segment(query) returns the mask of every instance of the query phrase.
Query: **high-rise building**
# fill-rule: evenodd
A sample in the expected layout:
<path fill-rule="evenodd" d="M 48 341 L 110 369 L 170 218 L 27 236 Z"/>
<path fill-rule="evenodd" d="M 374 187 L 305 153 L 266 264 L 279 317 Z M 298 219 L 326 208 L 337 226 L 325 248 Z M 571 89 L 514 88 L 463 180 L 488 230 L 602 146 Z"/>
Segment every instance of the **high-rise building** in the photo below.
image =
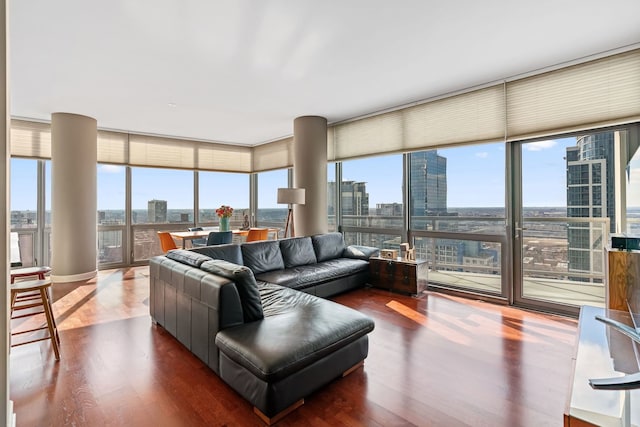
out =
<path fill-rule="evenodd" d="M 602 133 L 578 136 L 576 146 L 566 148 L 567 174 L 567 216 L 573 218 L 610 218 L 610 232 L 615 231 L 615 179 L 614 132 L 600 132 Z M 568 227 L 568 268 L 570 272 L 577 272 L 590 274 L 603 272 L 602 240 L 604 235 L 601 225 L 588 222 L 583 223 L 570 223 Z M 589 280 L 584 277 L 571 277 L 575 280 Z"/>
<path fill-rule="evenodd" d="M 439 215 L 447 212 L 447 159 L 437 154 L 437 150 L 429 150 L 410 154 L 411 172 L 411 207 L 413 216 L 424 216 Z"/>
<path fill-rule="evenodd" d="M 148 201 L 148 223 L 163 223 L 167 222 L 167 201 L 163 200 L 157 200 L 156 199 Z"/>
<path fill-rule="evenodd" d="M 342 215 L 348 215 L 365 216 L 369 215 L 369 196 L 366 190 L 366 182 L 347 181 L 343 181 L 341 187 L 341 193 Z M 335 215 L 335 206 L 333 194 L 335 194 L 336 182 L 328 182 L 328 209 L 329 215 Z"/>
<path fill-rule="evenodd" d="M 384 203 L 376 204 L 376 216 L 403 216 L 403 204 L 395 202 L 393 203 Z"/>

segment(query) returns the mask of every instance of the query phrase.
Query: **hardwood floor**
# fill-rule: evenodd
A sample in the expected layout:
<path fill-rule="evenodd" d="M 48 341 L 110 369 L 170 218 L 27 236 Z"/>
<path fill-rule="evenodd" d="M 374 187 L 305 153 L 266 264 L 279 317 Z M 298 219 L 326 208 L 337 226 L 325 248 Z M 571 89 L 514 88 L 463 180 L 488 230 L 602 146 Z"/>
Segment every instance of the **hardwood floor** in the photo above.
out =
<path fill-rule="evenodd" d="M 335 297 L 336 301 L 366 313 L 376 321 L 376 328 L 370 335 L 370 351 L 364 367 L 309 396 L 303 406 L 277 424 L 283 426 L 561 426 L 570 373 L 577 322 L 571 319 L 535 313 L 429 292 L 417 299 L 372 289 L 363 289 Z M 54 284 L 54 309 L 61 337 L 61 361 L 55 362 L 49 341 L 13 348 L 10 357 L 10 393 L 19 426 L 262 426 L 250 405 L 221 381 L 207 367 L 160 327 L 153 325 L 148 314 L 148 267 L 102 271 L 96 280 L 81 284 Z"/>

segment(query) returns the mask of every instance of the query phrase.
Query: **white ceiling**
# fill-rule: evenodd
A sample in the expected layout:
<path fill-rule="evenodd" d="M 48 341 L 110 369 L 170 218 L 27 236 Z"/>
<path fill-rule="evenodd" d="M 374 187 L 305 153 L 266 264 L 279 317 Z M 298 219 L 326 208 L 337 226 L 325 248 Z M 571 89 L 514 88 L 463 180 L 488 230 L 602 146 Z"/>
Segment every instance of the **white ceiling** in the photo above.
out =
<path fill-rule="evenodd" d="M 282 0 L 13 0 L 10 6 L 10 70 L 11 116 L 49 121 L 52 112 L 70 112 L 96 117 L 99 128 L 253 145 L 291 135 L 293 118 L 304 115 L 322 115 L 331 123 L 490 82 L 607 51 L 640 43 L 640 0 Z"/>

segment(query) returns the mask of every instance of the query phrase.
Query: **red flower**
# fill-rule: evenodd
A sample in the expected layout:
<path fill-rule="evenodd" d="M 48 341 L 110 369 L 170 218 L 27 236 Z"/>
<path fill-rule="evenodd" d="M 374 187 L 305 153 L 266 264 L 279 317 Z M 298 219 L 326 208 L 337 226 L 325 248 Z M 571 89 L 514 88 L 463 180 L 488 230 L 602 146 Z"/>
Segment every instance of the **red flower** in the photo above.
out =
<path fill-rule="evenodd" d="M 218 217 L 231 217 L 233 213 L 233 208 L 229 206 L 225 205 L 221 205 L 221 207 L 215 210 Z"/>

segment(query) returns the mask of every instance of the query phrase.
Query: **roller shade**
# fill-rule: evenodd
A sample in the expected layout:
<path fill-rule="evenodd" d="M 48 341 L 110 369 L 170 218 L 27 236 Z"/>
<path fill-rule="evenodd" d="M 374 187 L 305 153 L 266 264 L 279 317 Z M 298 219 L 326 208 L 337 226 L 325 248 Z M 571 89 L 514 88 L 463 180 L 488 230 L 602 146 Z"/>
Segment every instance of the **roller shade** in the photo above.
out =
<path fill-rule="evenodd" d="M 340 160 L 384 153 L 394 153 L 412 151 L 438 146 L 471 142 L 495 141 L 504 139 L 504 86 L 500 84 L 494 86 L 410 107 L 333 126 L 328 138 L 332 145 L 328 150 L 329 160 Z"/>
<path fill-rule="evenodd" d="M 10 148 L 11 156 L 47 159 L 51 159 L 51 132 L 49 123 L 43 123 L 12 119 L 10 125 Z"/>
<path fill-rule="evenodd" d="M 333 152 L 335 159 L 329 160 L 341 160 L 374 154 L 391 153 L 403 150 L 403 122 L 402 111 L 394 111 L 334 126 L 332 140 L 334 145 Z"/>
<path fill-rule="evenodd" d="M 178 169 L 238 172 L 251 172 L 251 148 L 238 146 L 187 140 L 129 134 L 129 165 L 136 166 L 162 167 Z"/>
<path fill-rule="evenodd" d="M 140 135 L 130 135 L 129 140 L 129 164 L 133 166 L 140 166 L 161 167 L 181 169 L 195 169 L 196 164 L 195 157 L 195 143 L 191 141 L 179 141 L 175 139 Z"/>
<path fill-rule="evenodd" d="M 197 169 L 210 171 L 233 172 L 243 172 L 250 173 L 252 165 L 252 151 L 250 147 L 242 147 L 238 146 L 198 142 L 197 145 Z"/>
<path fill-rule="evenodd" d="M 124 164 L 128 164 L 128 153 L 129 149 L 128 142 L 128 134 L 124 133 L 98 130 L 97 139 L 97 161 L 103 163 Z"/>
<path fill-rule="evenodd" d="M 293 167 L 293 137 L 289 137 L 254 147 L 253 148 L 253 161 L 252 172 L 258 172 Z"/>
<path fill-rule="evenodd" d="M 182 169 L 250 173 L 252 164 L 252 148 L 246 147 L 197 141 L 149 136 L 102 130 L 98 130 L 97 141 L 97 161 L 102 163 Z M 51 159 L 51 137 L 50 124 L 30 121 L 12 119 L 10 141 L 12 156 L 45 159 Z"/>
<path fill-rule="evenodd" d="M 506 83 L 507 105 L 507 130 L 508 140 L 516 140 L 584 130 L 604 126 L 623 124 L 640 120 L 640 49 L 604 58 Z"/>
<path fill-rule="evenodd" d="M 403 110 L 405 139 L 402 149 L 407 150 L 423 149 L 429 147 L 454 144 L 498 141 L 504 139 L 505 121 L 504 85 L 500 84 L 494 86 L 423 104 Z"/>

